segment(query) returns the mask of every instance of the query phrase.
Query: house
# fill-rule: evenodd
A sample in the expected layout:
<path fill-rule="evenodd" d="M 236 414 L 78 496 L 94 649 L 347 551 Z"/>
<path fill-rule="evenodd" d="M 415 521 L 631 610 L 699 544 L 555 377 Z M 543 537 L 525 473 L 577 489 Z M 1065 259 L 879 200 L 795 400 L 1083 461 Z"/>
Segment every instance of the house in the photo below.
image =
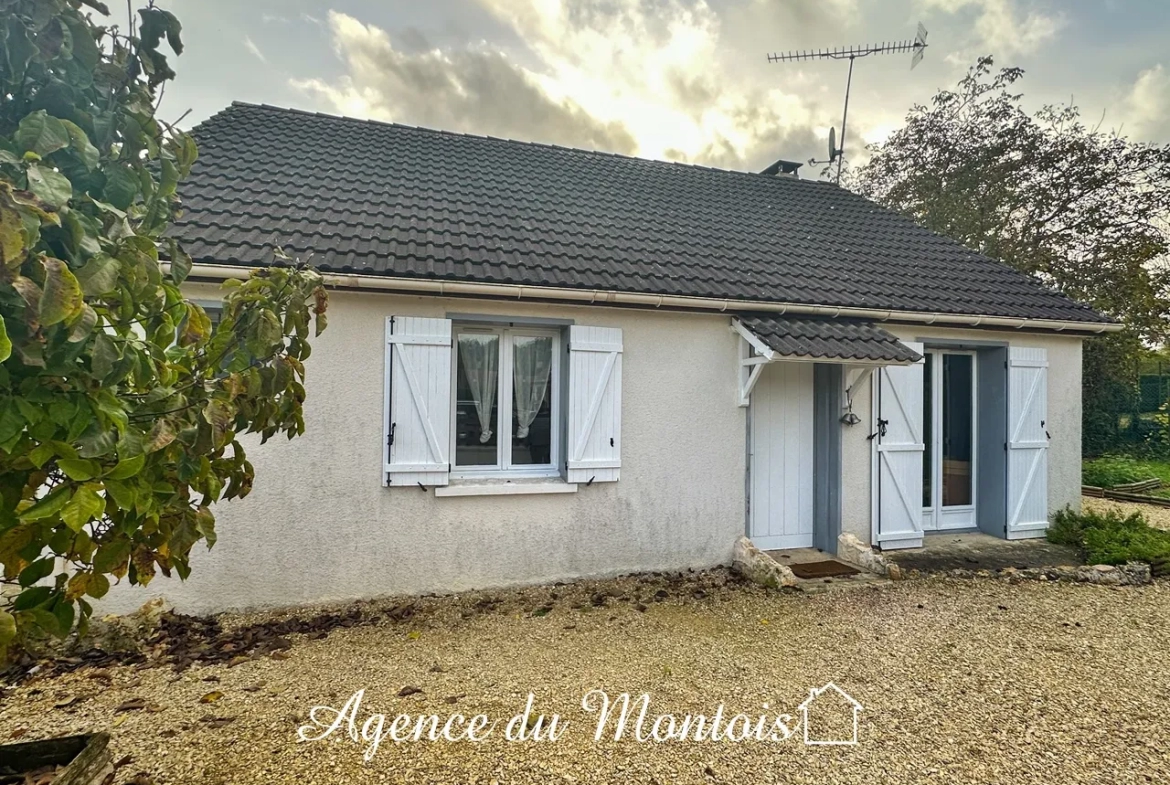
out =
<path fill-rule="evenodd" d="M 854 745 L 858 743 L 858 715 L 864 708 L 861 703 L 830 681 L 821 688 L 811 688 L 807 698 L 798 706 L 803 730 L 803 740 L 806 745 Z"/>
<path fill-rule="evenodd" d="M 980 530 L 1003 538 L 1040 537 L 1053 510 L 1080 503 L 1081 340 L 1118 326 L 1027 277 L 837 186 L 777 173 L 742 173 L 235 103 L 195 129 L 201 157 L 180 192 L 187 211 L 173 230 L 196 261 L 188 295 L 214 304 L 221 280 L 273 262 L 276 246 L 322 270 L 331 288 L 330 327 L 312 346 L 303 437 L 254 450 L 256 489 L 247 499 L 217 507 L 219 545 L 194 559 L 192 580 L 151 585 L 191 611 L 476 588 L 728 563 L 735 540 L 745 533 L 762 548 L 833 547 L 841 531 L 883 548 L 918 547 L 936 531 Z"/>

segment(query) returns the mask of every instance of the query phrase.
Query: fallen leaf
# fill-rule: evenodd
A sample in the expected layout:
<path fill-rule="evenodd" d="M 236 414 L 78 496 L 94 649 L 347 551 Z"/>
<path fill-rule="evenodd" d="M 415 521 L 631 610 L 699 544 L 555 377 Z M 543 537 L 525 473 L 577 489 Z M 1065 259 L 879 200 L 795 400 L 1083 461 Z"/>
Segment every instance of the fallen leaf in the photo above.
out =
<path fill-rule="evenodd" d="M 420 631 L 414 630 L 409 632 L 406 636 L 408 640 L 414 641 L 419 639 L 421 635 Z"/>
<path fill-rule="evenodd" d="M 423 693 L 422 689 L 415 686 L 407 685 L 402 688 L 398 693 L 398 697 L 405 697 L 416 694 Z"/>
<path fill-rule="evenodd" d="M 287 651 L 281 650 L 276 650 L 269 655 L 270 659 L 277 660 L 287 660 L 291 658 L 291 656 Z"/>
<path fill-rule="evenodd" d="M 14 739 L 18 739 L 22 737 L 27 733 L 29 729 L 25 727 L 23 727 L 15 730 L 10 734 L 10 738 Z"/>
<path fill-rule="evenodd" d="M 115 713 L 139 710 L 145 709 L 147 706 L 147 702 L 141 698 L 131 698 L 120 705 L 115 709 Z"/>
<path fill-rule="evenodd" d="M 211 715 L 204 715 L 199 721 L 205 723 L 214 728 L 224 727 L 234 721 L 236 717 L 218 717 Z"/>
<path fill-rule="evenodd" d="M 55 703 L 53 707 L 59 709 L 68 707 L 82 702 L 84 698 L 77 696 L 71 696 Z"/>
<path fill-rule="evenodd" d="M 217 701 L 224 697 L 224 694 L 220 691 L 214 691 L 206 693 L 198 701 L 205 704 Z"/>

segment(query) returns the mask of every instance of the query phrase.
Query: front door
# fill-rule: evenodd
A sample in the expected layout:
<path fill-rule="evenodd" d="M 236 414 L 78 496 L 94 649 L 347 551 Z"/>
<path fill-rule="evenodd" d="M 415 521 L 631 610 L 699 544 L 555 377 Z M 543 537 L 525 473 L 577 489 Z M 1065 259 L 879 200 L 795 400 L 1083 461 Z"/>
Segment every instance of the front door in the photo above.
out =
<path fill-rule="evenodd" d="M 923 459 L 922 526 L 923 531 L 936 531 L 974 528 L 976 524 L 976 451 L 975 447 L 976 421 L 976 358 L 973 352 L 937 350 L 926 350 L 923 385 L 924 438 L 925 448 Z"/>
<path fill-rule="evenodd" d="M 749 537 L 756 546 L 764 550 L 814 546 L 814 364 L 798 362 L 775 362 L 765 366 L 751 396 L 750 411 L 750 454 Z"/>

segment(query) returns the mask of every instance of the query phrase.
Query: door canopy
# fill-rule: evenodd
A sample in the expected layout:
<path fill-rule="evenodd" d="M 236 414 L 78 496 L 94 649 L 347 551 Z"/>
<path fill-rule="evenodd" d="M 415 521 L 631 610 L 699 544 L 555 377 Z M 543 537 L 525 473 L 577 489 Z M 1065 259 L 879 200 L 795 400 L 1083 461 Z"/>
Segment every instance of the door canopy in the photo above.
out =
<path fill-rule="evenodd" d="M 880 327 L 868 322 L 848 319 L 807 317 L 792 317 L 770 314 L 745 315 L 732 320 L 732 329 L 741 335 L 740 406 L 746 406 L 764 364 L 779 361 L 798 361 L 839 364 L 866 367 L 913 364 L 921 360 L 921 354 Z"/>

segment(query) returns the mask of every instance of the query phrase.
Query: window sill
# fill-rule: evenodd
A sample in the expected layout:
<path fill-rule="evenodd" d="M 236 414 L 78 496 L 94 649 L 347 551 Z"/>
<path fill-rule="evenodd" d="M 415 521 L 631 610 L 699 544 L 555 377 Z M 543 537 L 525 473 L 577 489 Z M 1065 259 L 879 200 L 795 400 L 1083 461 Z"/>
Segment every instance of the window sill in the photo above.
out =
<path fill-rule="evenodd" d="M 577 483 L 567 483 L 558 478 L 552 479 L 533 478 L 525 480 L 473 480 L 453 481 L 451 485 L 435 487 L 434 492 L 436 497 L 508 495 L 530 495 L 576 493 L 578 489 Z"/>

